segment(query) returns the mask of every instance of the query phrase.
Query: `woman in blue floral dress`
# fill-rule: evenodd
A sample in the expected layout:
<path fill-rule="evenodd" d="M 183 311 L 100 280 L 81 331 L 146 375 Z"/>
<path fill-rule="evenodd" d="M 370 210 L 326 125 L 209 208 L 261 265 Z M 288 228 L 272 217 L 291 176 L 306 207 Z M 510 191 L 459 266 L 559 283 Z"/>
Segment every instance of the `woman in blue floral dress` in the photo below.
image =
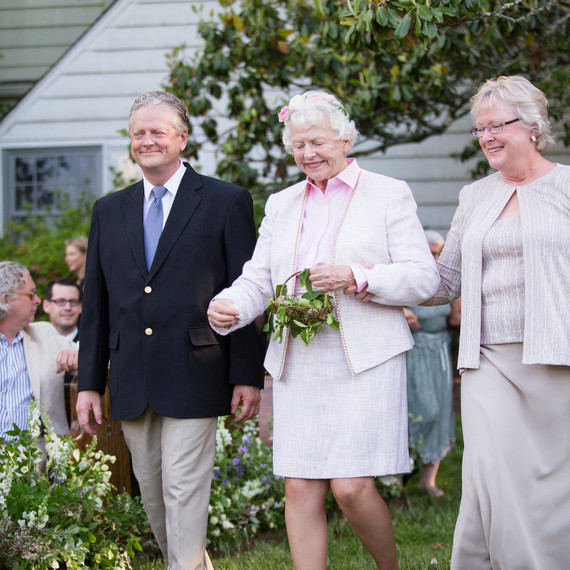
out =
<path fill-rule="evenodd" d="M 436 486 L 436 478 L 440 462 L 454 446 L 455 438 L 453 404 L 453 369 L 451 361 L 450 336 L 448 329 L 448 319 L 452 311 L 450 304 L 439 306 L 415 306 L 404 310 L 416 344 L 407 354 L 408 406 L 410 439 L 412 444 L 417 450 L 423 464 L 419 487 L 435 496 L 443 496 L 443 491 Z M 444 238 L 437 232 L 429 230 L 425 233 L 431 250 L 436 260 L 444 244 Z"/>

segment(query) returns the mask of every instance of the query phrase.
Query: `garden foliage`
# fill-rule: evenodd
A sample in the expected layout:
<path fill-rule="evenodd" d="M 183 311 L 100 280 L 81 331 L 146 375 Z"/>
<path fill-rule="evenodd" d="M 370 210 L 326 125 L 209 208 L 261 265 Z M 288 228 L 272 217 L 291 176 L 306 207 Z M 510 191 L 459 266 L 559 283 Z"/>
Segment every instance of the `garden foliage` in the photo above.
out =
<path fill-rule="evenodd" d="M 65 241 L 80 235 L 87 236 L 89 231 L 91 212 L 94 199 L 91 195 L 82 197 L 77 204 L 72 204 L 67 196 L 63 195 L 59 198 L 61 216 L 53 217 L 48 215 L 38 216 L 30 216 L 9 221 L 4 227 L 3 235 L 0 239 L 0 260 L 7 260 L 19 262 L 29 269 L 35 281 L 40 297 L 43 298 L 43 292 L 48 283 L 55 278 L 64 277 L 72 277 L 65 262 Z"/>
<path fill-rule="evenodd" d="M 275 530 L 284 526 L 284 480 L 273 475 L 272 449 L 260 439 L 257 423 L 252 420 L 241 425 L 219 417 L 216 438 L 216 455 L 209 510 L 208 539 L 210 549 L 227 552 L 264 530 Z"/>
<path fill-rule="evenodd" d="M 570 145 L 570 123 L 567 112 L 570 53 L 567 42 L 570 31 L 570 8 L 567 3 L 554 0 L 517 0 L 510 2 L 489 0 L 354 0 L 348 3 L 329 0 L 220 0 L 220 9 L 205 14 L 197 29 L 205 42 L 203 48 L 192 54 L 182 45 L 168 56 L 169 76 L 165 87 L 186 102 L 191 119 L 187 152 L 198 159 L 201 150 L 214 148 L 218 155 L 217 176 L 243 185 L 259 197 L 298 181 L 300 174 L 281 144 L 282 127 L 276 114 L 292 95 L 310 89 L 324 89 L 339 96 L 362 136 L 350 155 L 357 157 L 385 151 L 394 145 L 417 142 L 444 132 L 455 121 L 468 113 L 470 98 L 484 80 L 500 75 L 524 74 L 549 96 L 551 114 L 565 130 L 564 141 Z M 474 141 L 463 156 L 468 159 L 479 145 Z"/>
<path fill-rule="evenodd" d="M 6 441 L 0 440 L 0 569 L 22 570 L 26 569 L 43 570 L 50 569 L 131 569 L 131 560 L 137 550 L 141 550 L 141 538 L 150 539 L 151 535 L 140 501 L 132 499 L 128 494 L 112 495 L 110 464 L 116 459 L 96 449 L 96 437 L 84 452 L 77 449 L 69 436 L 57 437 L 44 413 L 43 418 L 46 433 L 41 437 L 41 420 L 37 404 L 32 400 L 29 417 L 29 429 L 23 431 L 16 428 L 8 434 L 14 437 Z"/>

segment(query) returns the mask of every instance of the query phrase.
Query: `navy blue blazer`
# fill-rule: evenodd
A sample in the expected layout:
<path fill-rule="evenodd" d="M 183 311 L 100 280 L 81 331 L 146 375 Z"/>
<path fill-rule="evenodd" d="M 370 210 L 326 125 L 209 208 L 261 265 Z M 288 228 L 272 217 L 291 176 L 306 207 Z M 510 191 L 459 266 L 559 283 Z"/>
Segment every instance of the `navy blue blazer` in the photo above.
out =
<path fill-rule="evenodd" d="M 80 335 L 78 390 L 95 390 L 104 394 L 108 370 L 112 414 L 114 419 L 132 419 L 141 414 L 148 405 L 159 415 L 177 418 L 209 417 L 229 414 L 233 385 L 240 384 L 262 387 L 265 339 L 254 324 L 227 337 L 216 335 L 209 325 L 206 313 L 210 299 L 241 274 L 243 264 L 251 257 L 256 239 L 251 195 L 244 188 L 200 175 L 185 163 L 186 169 L 161 236 L 151 268 L 147 271 L 143 240 L 143 206 L 144 194 L 142 181 L 97 200 L 93 209 L 88 249 Z"/>

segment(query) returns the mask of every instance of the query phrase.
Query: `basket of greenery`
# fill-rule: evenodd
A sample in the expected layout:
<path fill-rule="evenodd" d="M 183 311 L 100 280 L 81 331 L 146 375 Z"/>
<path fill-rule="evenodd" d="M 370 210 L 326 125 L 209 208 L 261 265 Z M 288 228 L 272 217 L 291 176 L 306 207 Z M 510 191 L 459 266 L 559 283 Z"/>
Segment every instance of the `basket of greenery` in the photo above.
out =
<path fill-rule="evenodd" d="M 327 325 L 334 329 L 339 329 L 339 323 L 333 311 L 332 296 L 328 293 L 313 290 L 309 277 L 309 268 L 294 273 L 286 279 L 284 283 L 276 286 L 275 297 L 269 300 L 267 306 L 268 320 L 264 328 L 272 340 L 278 340 L 282 343 L 283 333 L 285 329 L 289 330 L 293 338 L 300 336 L 307 346 L 310 340 L 323 326 Z M 307 290 L 302 296 L 288 295 L 287 283 L 298 275 L 299 284 Z"/>

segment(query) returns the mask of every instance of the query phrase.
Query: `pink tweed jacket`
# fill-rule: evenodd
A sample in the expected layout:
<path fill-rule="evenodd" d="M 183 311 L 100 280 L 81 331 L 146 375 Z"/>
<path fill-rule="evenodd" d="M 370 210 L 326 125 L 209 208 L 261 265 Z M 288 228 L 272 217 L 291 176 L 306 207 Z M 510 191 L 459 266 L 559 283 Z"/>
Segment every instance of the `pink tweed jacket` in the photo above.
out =
<path fill-rule="evenodd" d="M 373 300 L 367 304 L 341 292 L 334 294 L 344 349 L 350 370 L 355 374 L 374 367 L 411 348 L 413 341 L 402 310 L 402 306 L 418 304 L 432 297 L 438 287 L 439 279 L 435 263 L 428 247 L 421 224 L 416 214 L 416 204 L 406 182 L 363 170 L 350 202 L 336 241 L 331 262 L 339 265 L 374 264 L 374 268 L 365 270 L 368 282 L 368 291 L 373 294 Z M 230 287 L 220 292 L 216 297 L 231 299 L 240 312 L 241 322 L 232 329 L 214 329 L 222 335 L 251 322 L 264 311 L 268 300 L 273 296 L 277 285 L 284 282 L 297 268 L 296 255 L 305 205 L 306 183 L 301 182 L 271 196 L 266 203 L 266 214 L 260 228 L 259 238 L 252 259 L 244 266 L 242 274 Z M 266 370 L 277 380 L 281 375 L 288 339 L 282 343 L 270 342 L 265 361 Z"/>

